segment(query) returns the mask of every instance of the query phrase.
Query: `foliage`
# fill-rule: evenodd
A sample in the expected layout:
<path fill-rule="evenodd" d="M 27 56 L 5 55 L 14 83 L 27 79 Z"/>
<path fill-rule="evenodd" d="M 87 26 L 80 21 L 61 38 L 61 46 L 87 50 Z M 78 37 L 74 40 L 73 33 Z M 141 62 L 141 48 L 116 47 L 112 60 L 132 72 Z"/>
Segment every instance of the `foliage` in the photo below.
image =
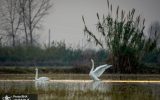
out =
<path fill-rule="evenodd" d="M 134 8 L 126 14 L 124 10 L 119 11 L 119 7 L 118 5 L 115 17 L 112 10 L 112 4 L 109 3 L 109 0 L 108 3 L 108 7 L 109 11 L 107 16 L 103 15 L 102 21 L 100 18 L 98 12 L 97 14 L 97 18 L 98 20 L 97 27 L 99 34 L 100 32 L 101 38 L 98 37 L 97 34 L 91 32 L 87 27 L 83 15 L 82 17 L 85 27 L 84 31 L 88 38 L 93 40 L 96 44 L 107 50 L 109 49 L 111 55 L 110 57 L 114 66 L 114 70 L 115 72 L 124 73 L 136 72 L 137 67 L 141 62 L 142 59 L 145 54 L 153 51 L 156 47 L 156 40 L 151 40 L 149 36 L 148 40 L 146 37 L 145 39 L 144 27 L 145 29 L 144 22 L 145 24 L 145 19 L 142 19 L 141 16 L 135 16 L 135 10 Z"/>
<path fill-rule="evenodd" d="M 74 49 L 71 47 L 66 47 L 66 44 L 63 42 L 56 42 L 54 41 L 50 47 L 44 46 L 46 47 L 36 46 L 25 46 L 21 45 L 13 47 L 1 46 L 0 49 L 0 65 L 7 66 L 32 66 L 36 65 L 43 66 L 47 65 L 48 66 L 79 66 L 79 67 L 83 65 L 85 66 L 89 64 L 90 64 L 90 58 L 94 58 L 97 62 L 103 62 L 103 60 L 107 57 L 107 53 L 103 50 L 97 51 L 92 50 L 94 52 L 91 52 L 91 50 L 86 50 L 83 51 L 79 49 Z"/>

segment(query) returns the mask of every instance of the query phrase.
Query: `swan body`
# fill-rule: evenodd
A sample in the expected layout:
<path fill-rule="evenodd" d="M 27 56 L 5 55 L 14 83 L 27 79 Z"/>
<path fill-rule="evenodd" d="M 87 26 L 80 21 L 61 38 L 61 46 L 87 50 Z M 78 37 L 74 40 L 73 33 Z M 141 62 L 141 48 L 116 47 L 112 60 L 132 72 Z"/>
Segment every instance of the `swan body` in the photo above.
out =
<path fill-rule="evenodd" d="M 47 77 L 41 77 L 37 79 L 35 80 L 37 81 L 49 81 L 49 78 Z"/>
<path fill-rule="evenodd" d="M 91 78 L 92 79 L 95 81 L 99 81 L 100 79 L 99 78 L 103 73 L 106 69 L 110 68 L 112 65 L 105 64 L 103 65 L 98 66 L 95 70 L 94 67 L 94 63 L 93 59 L 91 59 L 92 65 L 92 69 L 90 71 L 89 75 Z"/>
<path fill-rule="evenodd" d="M 47 77 L 39 77 L 38 79 L 38 68 L 34 69 L 36 70 L 35 81 L 38 82 L 44 82 L 49 81 L 49 78 Z"/>

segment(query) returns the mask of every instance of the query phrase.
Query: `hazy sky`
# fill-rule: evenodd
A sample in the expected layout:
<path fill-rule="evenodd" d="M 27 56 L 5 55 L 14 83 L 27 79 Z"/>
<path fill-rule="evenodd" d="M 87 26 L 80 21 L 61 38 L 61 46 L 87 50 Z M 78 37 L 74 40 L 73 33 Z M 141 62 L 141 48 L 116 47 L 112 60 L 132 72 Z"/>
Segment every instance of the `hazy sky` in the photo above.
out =
<path fill-rule="evenodd" d="M 86 39 L 84 37 L 83 31 L 84 27 L 82 20 L 82 15 L 84 15 L 88 28 L 95 32 L 95 24 L 97 23 L 97 19 L 96 15 L 97 11 L 100 15 L 106 14 L 107 12 L 107 0 L 53 0 L 53 7 L 50 11 L 50 13 L 43 21 L 43 30 L 41 30 L 41 41 L 45 43 L 47 43 L 48 39 L 48 30 L 51 29 L 51 40 L 57 40 L 55 41 L 65 40 L 66 43 L 70 45 L 75 46 L 79 44 L 83 47 L 86 43 Z M 145 26 L 146 25 L 147 26 L 152 22 L 157 20 L 160 21 L 160 0 L 110 0 L 110 4 L 111 2 L 113 4 L 113 8 L 116 8 L 118 4 L 120 7 L 120 9 L 123 9 L 127 11 L 133 8 L 137 9 L 136 10 L 136 14 L 139 14 L 143 16 L 146 20 Z M 87 45 L 88 46 L 91 44 Z"/>

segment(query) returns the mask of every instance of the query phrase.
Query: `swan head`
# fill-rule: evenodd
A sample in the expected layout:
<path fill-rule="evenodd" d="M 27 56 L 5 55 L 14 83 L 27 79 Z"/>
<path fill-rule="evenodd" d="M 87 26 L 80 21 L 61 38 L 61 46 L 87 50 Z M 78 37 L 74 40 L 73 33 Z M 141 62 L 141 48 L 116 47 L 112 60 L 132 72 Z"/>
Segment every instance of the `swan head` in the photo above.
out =
<path fill-rule="evenodd" d="M 94 61 L 91 57 L 91 61 L 93 64 Z"/>

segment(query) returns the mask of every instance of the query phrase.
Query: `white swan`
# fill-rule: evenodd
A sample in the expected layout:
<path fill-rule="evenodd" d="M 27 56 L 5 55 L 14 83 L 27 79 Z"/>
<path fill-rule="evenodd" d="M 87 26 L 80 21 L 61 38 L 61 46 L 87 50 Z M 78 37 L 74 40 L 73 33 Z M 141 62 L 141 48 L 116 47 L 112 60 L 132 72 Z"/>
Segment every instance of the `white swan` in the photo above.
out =
<path fill-rule="evenodd" d="M 100 77 L 106 69 L 110 68 L 112 65 L 109 65 L 107 64 L 99 66 L 94 70 L 94 63 L 93 59 L 91 59 L 92 65 L 92 69 L 90 71 L 89 75 L 91 78 L 92 79 L 95 81 L 99 81 L 101 79 L 97 78 Z"/>
<path fill-rule="evenodd" d="M 49 81 L 49 78 L 47 77 L 39 77 L 38 79 L 38 68 L 35 69 L 36 72 L 35 77 L 35 81 L 38 82 L 45 82 Z"/>

